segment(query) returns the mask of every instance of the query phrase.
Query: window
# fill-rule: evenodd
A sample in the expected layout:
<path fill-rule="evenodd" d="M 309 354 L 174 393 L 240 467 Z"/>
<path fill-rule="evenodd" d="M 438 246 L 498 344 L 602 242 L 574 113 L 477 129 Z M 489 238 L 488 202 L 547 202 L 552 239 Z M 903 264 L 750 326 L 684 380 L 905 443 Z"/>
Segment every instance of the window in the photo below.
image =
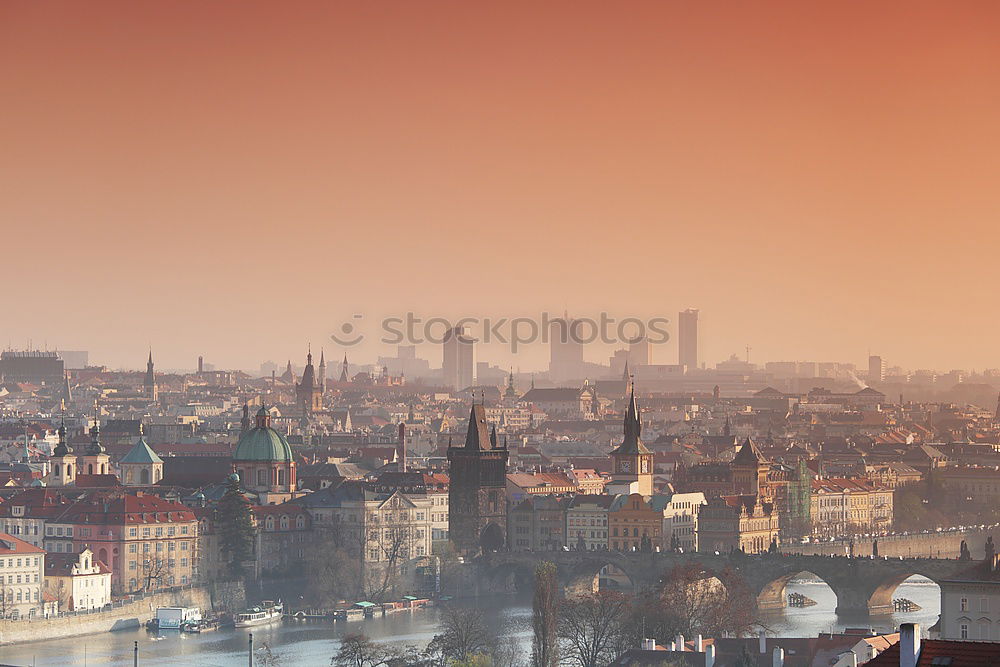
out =
<path fill-rule="evenodd" d="M 136 537 L 137 535 L 137 530 L 134 526 L 129 528 L 129 533 L 128 533 L 130 537 Z"/>
<path fill-rule="evenodd" d="M 968 611 L 968 598 L 964 597 L 960 599 L 960 611 Z M 968 626 L 963 626 L 966 627 Z"/>
<path fill-rule="evenodd" d="M 960 639 L 968 639 L 969 631 L 968 633 L 969 628 L 968 624 L 964 623 L 960 625 Z"/>
<path fill-rule="evenodd" d="M 988 597 L 981 597 L 979 605 L 981 612 L 985 612 L 989 611 Z"/>

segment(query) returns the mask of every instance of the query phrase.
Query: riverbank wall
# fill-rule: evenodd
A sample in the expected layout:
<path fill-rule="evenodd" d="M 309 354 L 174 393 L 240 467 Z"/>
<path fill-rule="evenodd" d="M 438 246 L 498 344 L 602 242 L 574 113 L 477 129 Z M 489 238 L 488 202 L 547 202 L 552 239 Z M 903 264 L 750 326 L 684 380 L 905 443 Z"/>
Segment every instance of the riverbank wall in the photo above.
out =
<path fill-rule="evenodd" d="M 237 611 L 246 607 L 245 591 L 241 582 L 217 582 L 207 585 L 183 587 L 166 591 L 148 594 L 141 598 L 116 604 L 110 609 L 85 613 L 75 613 L 53 617 L 12 620 L 0 620 L 0 645 L 71 637 L 139 627 L 155 616 L 157 607 L 170 606 L 199 607 L 202 611 Z"/>

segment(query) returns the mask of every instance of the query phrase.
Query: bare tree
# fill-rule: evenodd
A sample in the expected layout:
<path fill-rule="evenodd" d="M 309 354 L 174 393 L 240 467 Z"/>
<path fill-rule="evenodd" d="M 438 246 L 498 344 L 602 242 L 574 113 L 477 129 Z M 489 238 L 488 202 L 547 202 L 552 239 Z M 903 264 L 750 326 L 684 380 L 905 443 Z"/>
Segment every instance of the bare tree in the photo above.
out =
<path fill-rule="evenodd" d="M 468 660 L 476 656 L 492 656 L 497 645 L 497 634 L 493 631 L 480 610 L 451 607 L 444 607 L 441 616 L 441 626 L 442 632 L 434 637 L 428 647 L 428 653 L 437 664 L 449 664 Z"/>
<path fill-rule="evenodd" d="M 532 667 L 555 667 L 558 663 L 558 637 L 559 593 L 556 567 L 551 561 L 538 564 L 535 573 L 533 607 L 533 639 L 531 661 Z"/>
<path fill-rule="evenodd" d="M 735 635 L 740 636 L 750 632 L 754 621 L 755 601 L 753 595 L 741 580 L 728 570 L 714 576 L 691 561 L 677 566 L 665 574 L 658 589 L 636 600 L 629 625 L 634 630 L 643 628 L 645 637 L 633 636 L 630 641 L 634 645 L 646 637 L 655 638 L 661 642 L 669 642 L 680 633 L 690 637 L 699 634 L 713 636 Z"/>
<path fill-rule="evenodd" d="M 628 614 L 630 604 L 628 596 L 615 592 L 600 592 L 563 601 L 559 633 L 564 664 L 580 667 L 602 667 L 610 663 L 627 647 L 629 638 L 623 622 Z"/>
<path fill-rule="evenodd" d="M 320 608 L 332 607 L 338 600 L 349 599 L 356 599 L 363 596 L 361 556 L 361 538 L 357 527 L 336 524 L 330 525 L 314 526 L 313 540 L 306 550 L 305 567 L 310 576 L 311 583 L 305 594 L 305 602 Z"/>
<path fill-rule="evenodd" d="M 141 561 L 142 569 L 142 590 L 154 590 L 161 587 L 168 576 L 169 571 L 166 558 L 148 556 Z"/>
<path fill-rule="evenodd" d="M 370 640 L 366 635 L 359 633 L 352 633 L 346 635 L 342 638 L 340 648 L 331 660 L 331 665 L 335 667 L 384 667 L 393 656 L 392 652 L 386 648 Z"/>

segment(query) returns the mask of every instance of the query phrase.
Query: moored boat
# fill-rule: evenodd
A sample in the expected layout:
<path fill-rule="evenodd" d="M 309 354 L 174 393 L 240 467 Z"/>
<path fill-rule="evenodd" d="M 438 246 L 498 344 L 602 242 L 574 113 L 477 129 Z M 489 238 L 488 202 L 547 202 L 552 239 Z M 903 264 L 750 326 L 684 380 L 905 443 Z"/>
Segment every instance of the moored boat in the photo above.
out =
<path fill-rule="evenodd" d="M 263 601 L 260 606 L 254 607 L 234 616 L 234 626 L 238 628 L 256 626 L 281 620 L 283 613 L 283 605 L 279 602 L 267 601 Z"/>

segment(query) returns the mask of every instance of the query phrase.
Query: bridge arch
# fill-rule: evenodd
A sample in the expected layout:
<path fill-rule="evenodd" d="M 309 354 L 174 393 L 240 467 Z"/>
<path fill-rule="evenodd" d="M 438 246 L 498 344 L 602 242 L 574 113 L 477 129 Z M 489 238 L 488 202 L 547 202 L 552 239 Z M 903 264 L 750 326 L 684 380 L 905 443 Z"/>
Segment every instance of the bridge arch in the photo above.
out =
<path fill-rule="evenodd" d="M 631 591 L 636 590 L 637 584 L 635 576 L 624 562 L 618 559 L 610 558 L 588 558 L 577 564 L 566 573 L 564 581 L 564 589 L 567 595 L 579 595 L 592 593 L 602 590 L 602 579 L 607 583 L 603 584 L 614 590 Z"/>
<path fill-rule="evenodd" d="M 765 581 L 763 585 L 757 593 L 757 607 L 762 610 L 769 610 L 784 609 L 787 605 L 787 586 L 792 580 L 805 576 L 811 576 L 823 582 L 833 595 L 836 608 L 837 593 L 833 586 L 821 576 L 810 570 L 791 571 L 769 581 Z"/>
<path fill-rule="evenodd" d="M 894 596 L 899 586 L 916 576 L 924 578 L 938 585 L 935 577 L 916 571 L 910 572 L 904 571 L 885 578 L 874 589 L 868 597 L 867 605 L 870 614 L 876 615 L 891 614 L 895 611 L 894 602 Z"/>
<path fill-rule="evenodd" d="M 511 593 L 528 591 L 532 589 L 534 580 L 534 569 L 529 563 L 514 561 L 508 561 L 499 564 L 487 572 L 485 577 L 480 580 L 486 590 L 480 591 L 487 593 Z"/>

